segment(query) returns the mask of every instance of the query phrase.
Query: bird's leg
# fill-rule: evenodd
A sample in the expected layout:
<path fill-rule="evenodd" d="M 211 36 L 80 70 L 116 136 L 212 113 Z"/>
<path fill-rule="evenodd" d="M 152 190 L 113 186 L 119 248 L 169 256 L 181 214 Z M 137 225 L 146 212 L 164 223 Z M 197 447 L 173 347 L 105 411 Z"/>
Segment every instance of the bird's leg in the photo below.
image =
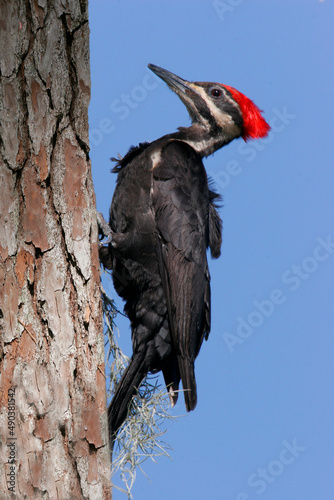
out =
<path fill-rule="evenodd" d="M 99 236 L 101 236 L 100 242 L 100 246 L 111 243 L 113 233 L 109 225 L 105 219 L 104 218 L 101 212 L 97 212 L 97 219 L 99 231 Z"/>
<path fill-rule="evenodd" d="M 100 212 L 97 212 L 97 219 L 99 235 L 100 239 L 99 246 L 99 257 L 100 261 L 106 269 L 112 269 L 112 258 L 109 250 L 109 246 L 113 240 L 113 233 L 109 225 Z"/>
<path fill-rule="evenodd" d="M 128 250 L 131 249 L 132 238 L 131 234 L 116 233 L 111 229 L 109 225 L 100 212 L 97 212 L 97 219 L 100 239 L 99 246 L 99 256 L 100 260 L 104 267 L 108 269 L 112 269 L 112 255 L 114 252 L 118 252 L 121 247 L 123 255 L 127 255 Z"/>
<path fill-rule="evenodd" d="M 100 249 L 104 246 L 110 244 L 112 249 L 116 251 L 120 248 L 122 248 L 123 253 L 127 251 L 127 248 L 130 248 L 133 243 L 133 235 L 130 233 L 117 233 L 112 230 L 109 225 L 100 212 L 97 212 L 97 219 L 99 231 L 100 241 Z"/>

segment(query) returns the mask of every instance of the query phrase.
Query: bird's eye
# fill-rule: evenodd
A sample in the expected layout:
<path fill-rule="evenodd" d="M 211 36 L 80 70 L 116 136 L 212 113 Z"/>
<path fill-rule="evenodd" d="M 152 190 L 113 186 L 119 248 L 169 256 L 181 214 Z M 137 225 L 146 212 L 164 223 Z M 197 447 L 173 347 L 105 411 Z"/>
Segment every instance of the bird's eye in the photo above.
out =
<path fill-rule="evenodd" d="M 220 97 L 222 95 L 222 91 L 219 89 L 216 88 L 211 90 L 211 95 L 214 97 Z"/>

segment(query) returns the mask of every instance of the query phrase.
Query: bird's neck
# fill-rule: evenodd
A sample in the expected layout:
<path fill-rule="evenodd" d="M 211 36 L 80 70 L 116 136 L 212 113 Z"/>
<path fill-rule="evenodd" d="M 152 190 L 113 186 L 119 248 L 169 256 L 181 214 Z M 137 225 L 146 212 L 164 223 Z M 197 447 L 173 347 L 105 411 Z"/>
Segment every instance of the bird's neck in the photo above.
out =
<path fill-rule="evenodd" d="M 189 145 L 202 157 L 206 157 L 212 154 L 217 150 L 229 143 L 236 136 L 229 136 L 229 134 L 220 129 L 213 129 L 202 125 L 198 123 L 194 123 L 189 127 L 180 127 L 177 132 L 169 135 L 168 137 L 186 142 Z"/>

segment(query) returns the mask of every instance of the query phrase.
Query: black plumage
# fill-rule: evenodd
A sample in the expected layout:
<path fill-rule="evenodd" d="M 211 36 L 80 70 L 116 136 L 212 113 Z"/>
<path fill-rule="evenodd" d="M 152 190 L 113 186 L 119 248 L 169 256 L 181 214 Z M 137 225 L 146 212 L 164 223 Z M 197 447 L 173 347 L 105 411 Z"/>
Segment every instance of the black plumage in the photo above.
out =
<path fill-rule="evenodd" d="M 126 301 L 124 309 L 131 322 L 133 351 L 132 359 L 119 384 L 108 411 L 110 432 L 113 437 L 125 419 L 131 399 L 147 373 L 162 371 L 172 404 L 177 401 L 179 384 L 181 379 L 187 411 L 194 410 L 197 398 L 194 363 L 204 339 L 208 338 L 210 330 L 210 277 L 207 260 L 207 248 L 215 259 L 219 257 L 222 237 L 222 223 L 216 208 L 217 194 L 210 188 L 202 158 L 249 131 L 243 129 L 243 114 L 237 101 L 231 95 L 231 90 L 219 84 L 187 82 L 161 68 L 150 65 L 151 69 L 161 77 L 179 96 L 186 105 L 193 122 L 189 128 L 182 128 L 151 143 L 145 143 L 131 149 L 125 157 L 117 163 L 114 172 L 118 174 L 116 187 L 110 211 L 111 242 L 108 247 L 100 247 L 100 258 L 106 267 L 112 269 L 116 292 Z"/>

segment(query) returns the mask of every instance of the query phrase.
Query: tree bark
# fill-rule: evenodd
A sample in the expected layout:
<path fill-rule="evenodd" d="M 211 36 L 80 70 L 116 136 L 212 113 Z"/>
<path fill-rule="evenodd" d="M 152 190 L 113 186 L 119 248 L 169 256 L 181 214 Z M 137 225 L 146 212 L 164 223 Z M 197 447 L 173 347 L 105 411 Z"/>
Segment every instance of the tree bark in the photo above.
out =
<path fill-rule="evenodd" d="M 1 55 L 0 110 L 0 477 L 0 497 L 26 499 L 111 499 L 110 464 L 108 443 L 101 300 L 95 198 L 92 182 L 88 140 L 88 107 L 90 96 L 88 8 L 87 0 L 0 0 Z"/>

